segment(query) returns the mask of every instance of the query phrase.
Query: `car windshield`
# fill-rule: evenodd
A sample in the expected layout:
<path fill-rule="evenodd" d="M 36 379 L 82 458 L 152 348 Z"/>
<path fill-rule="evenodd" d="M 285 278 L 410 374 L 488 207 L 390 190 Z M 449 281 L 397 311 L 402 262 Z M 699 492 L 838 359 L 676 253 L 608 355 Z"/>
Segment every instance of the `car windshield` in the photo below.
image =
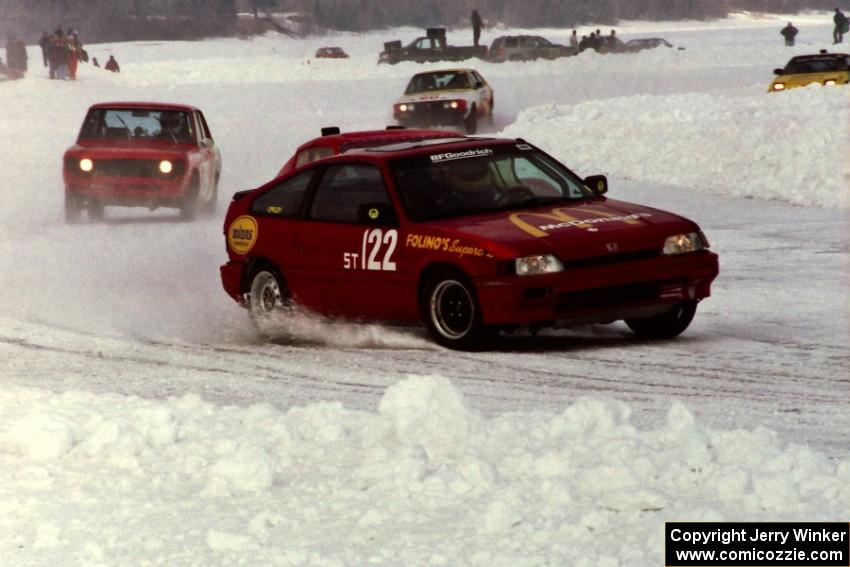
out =
<path fill-rule="evenodd" d="M 111 139 L 122 140 L 157 140 L 175 143 L 191 143 L 194 139 L 194 133 L 190 116 L 188 112 L 166 109 L 96 108 L 90 111 L 85 120 L 80 135 L 81 140 Z"/>
<path fill-rule="evenodd" d="M 460 71 L 444 71 L 440 72 L 422 73 L 414 76 L 409 83 L 404 94 L 411 94 L 443 89 L 470 89 L 472 86 L 466 72 Z"/>
<path fill-rule="evenodd" d="M 510 146 L 484 147 L 393 160 L 390 165 L 399 194 L 409 217 L 415 221 L 434 220 L 472 214 L 530 207 L 571 200 L 578 200 L 596 196 L 576 175 L 556 161 L 526 144 L 520 143 Z"/>
<path fill-rule="evenodd" d="M 789 74 L 812 73 L 835 71 L 843 71 L 849 69 L 848 58 L 839 57 L 826 58 L 790 61 L 783 72 Z"/>

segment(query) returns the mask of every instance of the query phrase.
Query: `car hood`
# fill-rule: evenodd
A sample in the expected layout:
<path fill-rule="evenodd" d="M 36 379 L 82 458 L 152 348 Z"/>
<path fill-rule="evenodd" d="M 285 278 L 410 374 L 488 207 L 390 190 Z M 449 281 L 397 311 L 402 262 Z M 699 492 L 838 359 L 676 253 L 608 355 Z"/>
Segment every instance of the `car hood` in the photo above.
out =
<path fill-rule="evenodd" d="M 195 147 L 191 144 L 176 144 L 162 141 L 146 140 L 110 140 L 106 141 L 82 141 L 78 142 L 66 151 L 66 157 L 110 158 L 147 159 L 159 159 L 166 158 L 173 159 L 184 157 Z"/>
<path fill-rule="evenodd" d="M 675 234 L 699 230 L 698 226 L 690 220 L 668 212 L 627 202 L 608 199 L 596 199 L 577 202 L 463 217 L 429 222 L 428 226 L 450 236 L 478 246 L 494 256 L 503 259 L 526 255 L 553 253 L 563 260 L 570 260 L 639 252 L 660 251 L 666 238 Z"/>
<path fill-rule="evenodd" d="M 404 95 L 397 100 L 396 103 L 411 103 L 444 100 L 451 100 L 470 97 L 474 95 L 475 91 L 471 89 L 446 89 L 437 91 L 430 91 L 426 93 L 415 93 L 408 95 Z"/>

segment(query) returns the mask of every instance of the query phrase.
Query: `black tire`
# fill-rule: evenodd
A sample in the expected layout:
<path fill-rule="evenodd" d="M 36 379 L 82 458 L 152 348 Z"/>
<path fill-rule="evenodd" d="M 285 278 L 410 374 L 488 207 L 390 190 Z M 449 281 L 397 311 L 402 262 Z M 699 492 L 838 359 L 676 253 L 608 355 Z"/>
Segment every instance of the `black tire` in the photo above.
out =
<path fill-rule="evenodd" d="M 279 335 L 286 316 L 292 309 L 291 296 L 283 278 L 277 270 L 268 265 L 262 265 L 255 270 L 248 281 L 248 308 L 253 322 L 259 333 L 270 338 Z"/>
<path fill-rule="evenodd" d="M 465 129 L 467 134 L 472 135 L 476 134 L 477 130 L 477 109 L 475 105 L 473 105 L 468 116 L 465 121 Z"/>
<path fill-rule="evenodd" d="M 480 309 L 474 288 L 466 277 L 457 270 L 443 270 L 429 276 L 422 287 L 420 305 L 426 327 L 435 342 L 446 347 L 459 350 L 477 350 L 487 345 L 493 339 L 494 331 L 483 324 Z"/>
<path fill-rule="evenodd" d="M 209 216 L 214 215 L 217 207 L 218 195 L 218 191 L 220 175 L 219 173 L 216 173 L 209 201 L 204 204 L 203 209 L 204 213 Z"/>
<path fill-rule="evenodd" d="M 190 187 L 183 201 L 180 205 L 180 215 L 183 220 L 191 221 L 196 218 L 199 207 L 199 181 L 197 176 L 195 173 L 190 182 Z"/>
<path fill-rule="evenodd" d="M 83 204 L 80 198 L 66 190 L 65 195 L 65 206 L 64 211 L 66 223 L 73 224 L 77 223 L 80 221 L 83 208 Z"/>
<path fill-rule="evenodd" d="M 87 207 L 86 207 L 88 219 L 91 221 L 102 221 L 104 214 L 104 207 L 101 203 L 94 201 L 88 203 Z"/>
<path fill-rule="evenodd" d="M 676 305 L 667 313 L 653 317 L 636 319 L 626 319 L 626 323 L 631 330 L 642 337 L 654 339 L 670 339 L 679 335 L 687 329 L 694 317 L 697 306 L 697 301 L 687 301 Z"/>

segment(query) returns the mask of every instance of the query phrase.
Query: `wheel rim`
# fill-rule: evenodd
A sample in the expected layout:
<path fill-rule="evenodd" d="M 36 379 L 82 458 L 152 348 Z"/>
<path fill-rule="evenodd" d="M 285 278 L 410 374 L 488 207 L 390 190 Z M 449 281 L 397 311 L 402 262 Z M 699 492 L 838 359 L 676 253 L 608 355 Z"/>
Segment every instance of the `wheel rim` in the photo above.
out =
<path fill-rule="evenodd" d="M 251 311 L 255 316 L 262 316 L 270 314 L 283 308 L 284 304 L 279 283 L 274 275 L 266 271 L 262 271 L 255 276 L 251 287 L 250 301 Z"/>
<path fill-rule="evenodd" d="M 459 339 L 468 334 L 474 323 L 475 309 L 472 297 L 466 286 L 455 280 L 446 280 L 439 283 L 432 292 L 430 304 L 430 313 L 431 319 L 437 331 L 443 336 L 449 339 Z"/>

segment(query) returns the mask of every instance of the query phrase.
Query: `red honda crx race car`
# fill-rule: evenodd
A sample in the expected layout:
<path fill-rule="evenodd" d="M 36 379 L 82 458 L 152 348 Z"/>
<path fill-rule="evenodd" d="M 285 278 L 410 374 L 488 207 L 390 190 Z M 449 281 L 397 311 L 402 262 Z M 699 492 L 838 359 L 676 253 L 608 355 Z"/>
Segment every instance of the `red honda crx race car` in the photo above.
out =
<path fill-rule="evenodd" d="M 224 223 L 229 261 L 220 268 L 225 292 L 249 310 L 262 331 L 267 322 L 289 315 L 295 306 L 328 316 L 353 320 L 425 325 L 436 342 L 454 349 L 482 348 L 498 330 L 623 321 L 640 336 L 669 339 L 685 331 L 718 273 L 718 256 L 710 251 L 705 237 L 695 222 L 661 210 L 607 198 L 607 179 L 599 174 L 582 179 L 552 157 L 522 139 L 493 139 L 456 136 L 396 143 L 346 151 L 299 167 L 256 189 L 235 193 Z"/>
<path fill-rule="evenodd" d="M 95 104 L 88 111 L 75 144 L 64 153 L 63 174 L 65 185 L 65 215 L 68 222 L 77 222 L 85 210 L 91 221 L 102 218 L 105 206 L 177 207 L 185 219 L 193 218 L 198 211 L 212 213 L 216 207 L 218 185 L 221 169 L 221 157 L 202 112 L 197 108 L 185 105 L 154 103 L 115 102 Z"/>

